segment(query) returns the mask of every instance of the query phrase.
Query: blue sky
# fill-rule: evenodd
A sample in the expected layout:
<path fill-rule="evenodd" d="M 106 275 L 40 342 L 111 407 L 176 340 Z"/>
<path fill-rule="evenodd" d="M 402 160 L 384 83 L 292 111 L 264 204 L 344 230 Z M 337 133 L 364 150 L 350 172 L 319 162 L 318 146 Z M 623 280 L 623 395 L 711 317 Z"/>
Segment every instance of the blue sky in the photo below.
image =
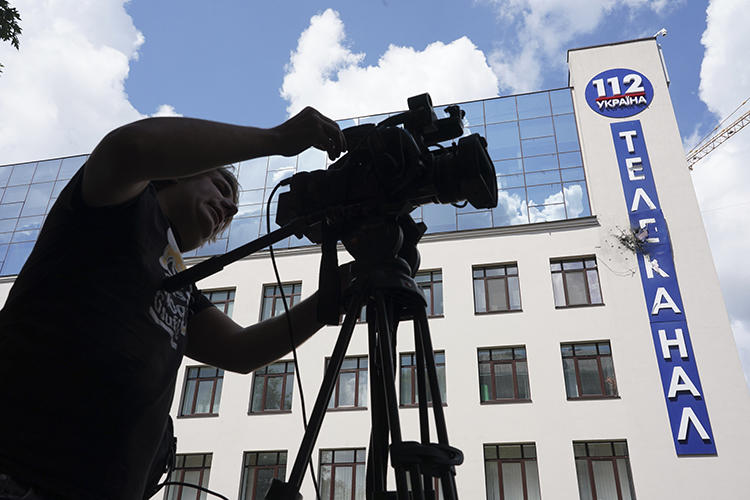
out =
<path fill-rule="evenodd" d="M 404 109 L 407 96 L 429 91 L 437 104 L 567 86 L 566 49 L 647 37 L 666 27 L 669 35 L 660 38 L 671 79 L 670 91 L 684 143 L 689 147 L 750 96 L 750 65 L 737 64 L 750 54 L 750 32 L 746 25 L 748 0 L 590 0 L 358 1 L 289 1 L 263 2 L 248 0 L 10 0 L 22 15 L 21 51 L 0 43 L 0 61 L 6 66 L 0 78 L 0 164 L 87 153 L 110 129 L 147 116 L 175 114 L 259 126 L 273 126 L 307 104 L 337 118 Z M 743 130 L 698 164 L 692 176 L 739 351 L 750 379 L 750 269 L 744 257 L 750 253 L 750 232 L 743 230 L 750 201 L 750 171 L 743 160 L 750 156 L 750 132 Z"/>
<path fill-rule="evenodd" d="M 286 118 L 286 103 L 279 95 L 290 53 L 296 49 L 299 36 L 309 26 L 311 17 L 329 8 L 335 10 L 345 25 L 346 44 L 354 53 L 363 53 L 362 66 L 375 65 L 391 44 L 421 50 L 434 41 L 448 43 L 465 35 L 487 55 L 498 47 L 517 47 L 524 42 L 516 35 L 519 22 L 500 18 L 497 6 L 491 2 L 437 2 L 419 1 L 403 2 L 381 1 L 359 2 L 294 2 L 280 3 L 233 0 L 220 2 L 132 0 L 124 6 L 146 41 L 140 49 L 138 61 L 132 61 L 125 89 L 137 110 L 148 111 L 167 101 L 181 114 L 232 122 L 271 126 Z M 660 39 L 669 60 L 669 69 L 673 82 L 671 91 L 683 135 L 690 135 L 698 125 L 701 132 L 711 130 L 715 118 L 698 96 L 699 72 L 704 50 L 699 35 L 705 30 L 707 2 L 690 1 L 656 11 L 644 5 L 634 9 L 622 4 L 603 17 L 594 30 L 571 38 L 550 60 L 539 86 L 526 91 L 567 86 L 566 49 L 649 36 L 666 26 L 669 36 Z M 512 93 L 515 89 L 500 86 L 500 94 Z"/>

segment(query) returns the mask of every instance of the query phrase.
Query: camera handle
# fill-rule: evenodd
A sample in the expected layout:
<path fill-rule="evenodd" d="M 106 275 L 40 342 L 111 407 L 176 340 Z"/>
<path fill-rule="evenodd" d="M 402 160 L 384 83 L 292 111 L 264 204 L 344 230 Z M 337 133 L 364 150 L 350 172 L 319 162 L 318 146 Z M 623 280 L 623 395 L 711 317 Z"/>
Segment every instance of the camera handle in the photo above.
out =
<path fill-rule="evenodd" d="M 445 500 L 456 500 L 455 467 L 463 462 L 463 453 L 449 444 L 426 313 L 425 299 L 411 275 L 411 267 L 405 259 L 393 255 L 383 260 L 376 258 L 357 259 L 355 248 L 354 280 L 347 293 L 350 298 L 343 323 L 288 481 L 274 480 L 265 500 L 300 500 L 299 490 L 316 441 L 362 306 L 367 305 L 372 424 L 367 469 L 366 487 L 368 500 L 431 500 L 435 498 L 433 480 L 438 477 Z M 395 383 L 396 331 L 401 319 L 413 319 L 416 352 L 420 429 L 420 442 L 402 440 Z M 430 443 L 427 390 L 429 383 L 438 443 Z M 396 478 L 397 491 L 387 491 L 386 480 L 389 451 Z M 360 242 L 360 249 L 386 248 L 390 245 L 370 245 Z"/>

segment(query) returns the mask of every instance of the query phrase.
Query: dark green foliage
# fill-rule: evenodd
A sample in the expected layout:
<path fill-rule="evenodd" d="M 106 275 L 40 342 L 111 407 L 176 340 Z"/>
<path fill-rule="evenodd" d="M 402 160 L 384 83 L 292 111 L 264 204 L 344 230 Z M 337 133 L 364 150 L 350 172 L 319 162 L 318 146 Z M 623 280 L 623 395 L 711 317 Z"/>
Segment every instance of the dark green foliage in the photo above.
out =
<path fill-rule="evenodd" d="M 0 40 L 6 41 L 10 41 L 11 45 L 17 49 L 19 49 L 19 41 L 18 37 L 22 31 L 18 23 L 21 19 L 20 15 L 17 9 L 10 6 L 8 0 L 0 0 Z M 0 62 L 0 68 L 4 67 Z"/>

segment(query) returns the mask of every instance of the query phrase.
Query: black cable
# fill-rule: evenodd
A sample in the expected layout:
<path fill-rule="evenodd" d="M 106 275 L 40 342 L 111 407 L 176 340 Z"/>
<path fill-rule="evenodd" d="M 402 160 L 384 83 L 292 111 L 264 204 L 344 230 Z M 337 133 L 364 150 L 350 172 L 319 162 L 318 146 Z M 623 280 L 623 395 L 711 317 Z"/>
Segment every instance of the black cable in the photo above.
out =
<path fill-rule="evenodd" d="M 289 309 L 278 270 L 272 244 L 268 246 L 274 272 L 281 295 L 288 327 L 290 344 L 292 349 L 293 359 L 297 381 L 300 391 L 300 400 L 302 409 L 303 423 L 303 427 L 306 432 L 308 424 L 306 413 L 306 408 L 302 384 L 293 332 L 292 324 Z M 287 184 L 286 179 L 279 182 L 272 191 L 267 201 L 266 218 L 267 233 L 271 233 L 270 224 L 270 214 L 271 202 L 276 191 L 282 186 Z M 320 500 L 320 496 L 319 489 L 312 461 L 312 457 L 309 457 L 308 462 L 317 500 Z"/>
<path fill-rule="evenodd" d="M 197 485 L 189 483 L 184 482 L 170 481 L 167 480 L 157 485 L 157 489 L 154 493 L 154 496 L 163 486 L 178 485 L 186 486 L 200 490 L 225 500 L 229 500 L 229 498 L 222 495 L 207 488 Z"/>

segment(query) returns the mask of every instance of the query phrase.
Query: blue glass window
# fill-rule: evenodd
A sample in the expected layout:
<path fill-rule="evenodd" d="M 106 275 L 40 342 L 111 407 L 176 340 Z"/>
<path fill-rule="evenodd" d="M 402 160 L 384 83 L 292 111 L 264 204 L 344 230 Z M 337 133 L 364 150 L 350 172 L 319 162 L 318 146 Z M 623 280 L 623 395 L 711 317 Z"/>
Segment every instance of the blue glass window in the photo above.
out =
<path fill-rule="evenodd" d="M 32 184 L 27 196 L 21 216 L 43 215 L 46 211 L 54 184 L 52 181 L 47 183 L 39 184 Z"/>
<path fill-rule="evenodd" d="M 4 233 L 0 233 L 0 243 L 5 244 L 9 243 L 12 239 L 14 233 L 8 232 L 2 232 Z"/>
<path fill-rule="evenodd" d="M 561 176 L 563 181 L 585 180 L 584 168 L 577 168 L 561 169 Z"/>
<path fill-rule="evenodd" d="M 524 174 L 514 174 L 516 175 L 497 176 L 497 185 L 498 189 L 505 189 L 524 186 Z"/>
<path fill-rule="evenodd" d="M 0 187 L 2 187 L 6 185 L 9 179 L 12 172 L 13 167 L 11 166 L 3 166 L 5 167 L 0 167 Z"/>
<path fill-rule="evenodd" d="M 231 250 L 258 238 L 260 227 L 260 217 L 251 217 L 249 218 L 234 219 L 231 223 L 229 237 L 228 249 Z"/>
<path fill-rule="evenodd" d="M 19 219 L 15 230 L 24 230 L 37 229 L 41 228 L 44 218 L 43 216 L 36 216 L 32 217 L 23 217 Z"/>
<path fill-rule="evenodd" d="M 298 164 L 297 171 L 310 171 L 322 169 L 326 167 L 326 152 L 313 148 L 311 148 L 298 155 Z"/>
<path fill-rule="evenodd" d="M 581 156 L 580 151 L 574 151 L 576 152 L 561 153 L 558 155 L 561 168 L 574 167 L 582 165 L 582 160 Z"/>
<path fill-rule="evenodd" d="M 587 192 L 586 183 L 582 181 L 577 182 L 567 183 L 564 184 L 565 201 L 567 209 L 567 216 L 570 218 L 585 217 L 591 215 Z"/>
<path fill-rule="evenodd" d="M 13 186 L 23 184 L 28 184 L 31 180 L 35 171 L 36 163 L 28 163 L 24 164 L 15 165 L 14 167 L 8 183 L 9 186 Z"/>
<path fill-rule="evenodd" d="M 531 223 L 547 222 L 566 219 L 565 208 L 563 204 L 553 204 L 555 205 L 537 206 L 529 207 L 529 217 Z"/>
<path fill-rule="evenodd" d="M 81 155 L 79 156 L 64 158 L 61 165 L 60 170 L 58 174 L 58 180 L 66 180 L 71 178 L 81 167 L 86 161 L 90 155 Z"/>
<path fill-rule="evenodd" d="M 33 183 L 52 181 L 56 180 L 58 172 L 60 168 L 61 161 L 59 158 L 54 160 L 49 160 L 38 163 L 33 179 Z"/>
<path fill-rule="evenodd" d="M 495 170 L 497 175 L 506 175 L 519 173 L 523 173 L 523 164 L 521 158 L 517 159 L 503 160 L 494 162 L 495 166 Z"/>
<path fill-rule="evenodd" d="M 465 111 L 464 122 L 464 126 L 480 126 L 484 125 L 484 109 L 482 100 L 473 102 L 463 103 L 459 105 L 461 109 Z M 444 111 L 445 107 L 441 107 L 439 111 L 436 110 L 436 114 L 438 119 L 444 118 L 448 116 Z"/>
<path fill-rule="evenodd" d="M 516 96 L 518 111 L 518 118 L 522 120 L 530 118 L 534 118 L 551 115 L 548 92 L 541 92 L 539 93 L 526 94 Z"/>
<path fill-rule="evenodd" d="M 274 156 L 270 156 L 268 159 L 268 171 L 276 170 L 289 169 L 294 170 L 296 167 L 296 157 Z M 267 183 L 266 186 L 270 186 Z"/>
<path fill-rule="evenodd" d="M 493 226 L 492 225 L 491 212 L 489 210 L 481 212 L 461 214 L 460 212 L 458 215 L 458 230 L 479 229 Z"/>
<path fill-rule="evenodd" d="M 238 179 L 242 190 L 261 189 L 265 187 L 266 170 L 268 159 L 264 157 L 243 162 L 240 162 Z"/>
<path fill-rule="evenodd" d="M 493 225 L 496 227 L 508 226 L 528 223 L 526 195 L 525 188 L 512 189 L 502 190 L 498 192 L 498 204 L 496 208 L 492 209 L 493 215 Z"/>
<path fill-rule="evenodd" d="M 527 186 L 528 202 L 530 206 L 537 205 L 541 205 L 559 203 L 563 203 L 562 192 L 562 187 L 560 183 L 555 184 L 551 184 L 528 187 Z"/>
<path fill-rule="evenodd" d="M 524 120 L 519 121 L 521 138 L 524 139 L 536 137 L 547 136 L 553 135 L 552 119 L 548 117 Z"/>
<path fill-rule="evenodd" d="M 0 232 L 6 232 L 13 231 L 15 228 L 17 223 L 17 219 L 0 219 Z"/>
<path fill-rule="evenodd" d="M 423 207 L 423 221 L 428 227 L 428 232 L 437 232 L 456 231 L 456 209 L 450 205 L 443 205 L 429 204 L 424 206 Z"/>
<path fill-rule="evenodd" d="M 556 155 L 541 155 L 543 156 L 528 157 L 523 159 L 524 168 L 525 172 L 530 172 L 542 170 L 557 169 L 558 167 L 558 163 Z"/>
<path fill-rule="evenodd" d="M 548 170 L 546 171 L 532 172 L 526 173 L 525 177 L 527 186 L 529 186 L 548 183 L 559 182 L 561 181 L 560 172 L 559 170 Z"/>
<path fill-rule="evenodd" d="M 34 242 L 25 242 L 23 243 L 17 243 L 9 245 L 7 254 L 1 273 L 4 275 L 9 275 L 18 274 L 30 254 L 34 244 Z"/>
<path fill-rule="evenodd" d="M 524 156 L 532 156 L 552 153 L 556 152 L 555 140 L 554 137 L 539 137 L 541 138 L 525 139 L 521 141 L 522 149 Z"/>
<path fill-rule="evenodd" d="M 264 190 L 262 189 L 255 190 L 241 191 L 239 197 L 239 204 L 241 205 L 261 203 L 265 202 L 264 197 Z"/>
<path fill-rule="evenodd" d="M 555 132 L 557 143 L 558 151 L 562 152 L 567 151 L 574 151 L 579 149 L 577 130 L 574 115 L 570 114 L 554 116 Z"/>
<path fill-rule="evenodd" d="M 487 100 L 485 104 L 485 108 L 486 124 L 509 121 L 516 121 L 518 117 L 516 110 L 516 105 L 515 98 L 514 96 L 497 99 Z"/>
<path fill-rule="evenodd" d="M 5 193 L 2 199 L 2 203 L 8 203 L 23 202 L 29 189 L 29 185 L 20 185 L 6 188 Z"/>
<path fill-rule="evenodd" d="M 574 113 L 570 89 L 560 89 L 549 92 L 552 109 L 553 114 Z"/>
<path fill-rule="evenodd" d="M 20 214 L 23 204 L 24 203 L 15 203 L 11 204 L 0 204 L 0 219 L 11 218 L 17 218 Z"/>
<path fill-rule="evenodd" d="M 493 160 L 497 160 L 521 157 L 521 151 L 518 127 L 518 122 L 508 122 L 487 126 L 487 135 L 488 151 L 490 156 Z"/>

